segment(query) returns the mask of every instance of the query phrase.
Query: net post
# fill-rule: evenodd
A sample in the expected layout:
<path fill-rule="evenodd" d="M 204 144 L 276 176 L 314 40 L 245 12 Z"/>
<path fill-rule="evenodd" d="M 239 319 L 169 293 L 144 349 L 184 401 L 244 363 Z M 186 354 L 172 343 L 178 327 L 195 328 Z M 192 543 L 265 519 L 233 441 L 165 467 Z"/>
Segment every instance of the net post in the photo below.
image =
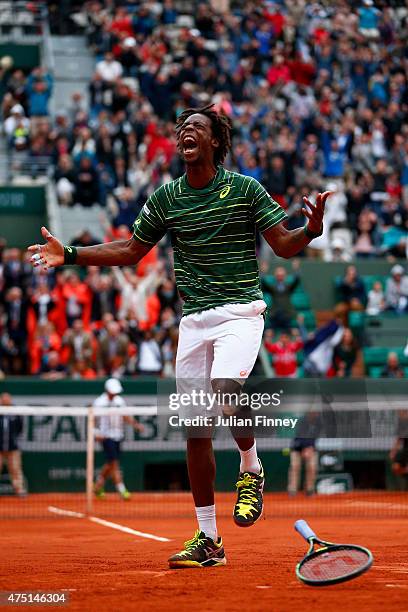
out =
<path fill-rule="evenodd" d="M 87 429 L 87 440 L 86 473 L 86 508 L 87 514 L 91 514 L 93 509 L 93 488 L 94 466 L 94 412 L 92 406 L 88 408 Z"/>

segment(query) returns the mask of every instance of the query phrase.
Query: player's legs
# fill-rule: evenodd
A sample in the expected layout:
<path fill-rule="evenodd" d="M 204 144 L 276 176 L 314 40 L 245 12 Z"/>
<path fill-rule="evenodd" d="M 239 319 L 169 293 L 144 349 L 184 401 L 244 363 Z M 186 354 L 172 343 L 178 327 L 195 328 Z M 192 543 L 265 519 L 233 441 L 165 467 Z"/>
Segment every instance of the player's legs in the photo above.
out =
<path fill-rule="evenodd" d="M 104 450 L 109 461 L 110 469 L 110 475 L 117 491 L 123 500 L 129 500 L 131 496 L 125 486 L 120 468 L 120 441 L 112 439 L 105 439 L 104 444 Z"/>
<path fill-rule="evenodd" d="M 296 450 L 291 450 L 290 455 L 290 464 L 288 478 L 288 492 L 290 495 L 294 495 L 298 492 L 299 488 L 301 468 L 301 453 Z"/>
<path fill-rule="evenodd" d="M 112 464 L 110 463 L 105 463 L 102 467 L 101 469 L 98 477 L 96 483 L 101 486 L 104 486 L 105 481 L 110 477 L 112 469 Z"/>
<path fill-rule="evenodd" d="M 4 451 L 0 451 L 0 475 L 1 475 L 3 467 L 4 459 L 5 459 L 4 455 Z"/>
<path fill-rule="evenodd" d="M 102 442 L 103 451 L 105 456 L 105 462 L 99 474 L 94 487 L 96 495 L 99 497 L 104 497 L 105 493 L 104 488 L 105 483 L 108 478 L 111 478 L 120 495 L 125 499 L 131 498 L 123 483 L 119 465 L 120 443 L 114 439 L 105 438 Z"/>
<path fill-rule="evenodd" d="M 21 461 L 21 452 L 18 450 L 8 451 L 8 468 L 11 480 L 14 490 L 17 495 L 24 495 L 25 491 L 24 490 L 23 477 Z"/>
<path fill-rule="evenodd" d="M 211 379 L 213 391 L 224 397 L 238 397 L 243 384 L 250 374 L 253 368 L 259 352 L 264 328 L 264 319 L 262 314 L 266 306 L 262 299 L 248 304 L 236 304 L 218 308 L 212 316 L 214 320 L 214 325 L 212 333 L 214 341 L 214 357 L 211 372 Z M 246 471 L 259 472 L 259 466 L 253 433 L 250 427 L 244 429 L 231 427 L 231 432 L 240 451 L 241 459 L 240 472 Z M 223 413 L 241 415 L 236 406 L 223 405 Z"/>
<path fill-rule="evenodd" d="M 244 382 L 253 369 L 261 344 L 264 325 L 264 319 L 262 315 L 266 305 L 261 300 L 248 304 L 236 304 L 218 308 L 208 315 L 213 319 L 211 328 L 214 344 L 214 356 L 211 373 L 212 390 L 221 398 L 223 414 L 234 414 L 238 417 L 248 417 L 250 413 L 236 405 Z M 250 526 L 260 518 L 263 508 L 264 475 L 262 466 L 258 458 L 252 427 L 237 427 L 233 424 L 230 428 L 239 450 L 240 456 L 240 472 L 237 484 L 238 496 L 234 511 L 234 522 L 240 526 Z"/>
<path fill-rule="evenodd" d="M 314 447 L 310 446 L 303 449 L 302 453 L 302 457 L 305 462 L 305 486 L 306 494 L 311 495 L 315 492 L 315 485 L 317 470 L 317 453 Z"/>
<path fill-rule="evenodd" d="M 111 476 L 117 491 L 122 498 L 122 499 L 126 500 L 130 499 L 130 494 L 125 485 L 123 481 L 123 476 L 120 468 L 119 459 L 115 459 L 111 464 Z"/>
<path fill-rule="evenodd" d="M 214 488 L 216 468 L 214 455 L 211 438 L 198 438 L 192 437 L 187 440 L 187 462 L 190 485 L 192 491 L 195 507 L 198 508 L 212 506 L 214 503 Z M 216 530 L 209 534 L 207 528 L 206 534 L 216 537 Z"/>
<path fill-rule="evenodd" d="M 199 313 L 182 318 L 180 325 L 176 364 L 177 389 L 180 394 L 190 394 L 193 390 L 209 392 L 209 379 L 213 355 L 212 344 L 206 340 L 202 323 L 203 313 Z M 212 428 L 187 428 L 187 462 L 191 489 L 196 506 L 197 507 L 214 505 L 215 462 L 212 446 Z M 184 408 L 185 416 L 206 415 L 206 405 L 192 405 Z"/>
<path fill-rule="evenodd" d="M 94 489 L 95 495 L 100 498 L 103 498 L 105 495 L 105 491 L 104 489 L 106 480 L 110 477 L 111 471 L 111 463 L 105 463 L 102 467 L 97 478 L 95 482 Z"/>
<path fill-rule="evenodd" d="M 187 432 L 187 461 L 190 485 L 194 501 L 198 525 L 198 529 L 194 537 L 186 542 L 184 550 L 168 559 L 170 567 L 207 567 L 226 564 L 226 560 L 221 538 L 218 538 L 214 498 L 215 464 L 211 435 L 212 428 L 189 428 Z M 212 391 L 209 382 L 213 354 L 212 343 L 207 340 L 204 333 L 203 312 L 182 318 L 179 331 L 179 340 L 177 352 L 176 368 L 177 390 L 179 394 L 191 394 L 192 390 L 208 392 Z M 183 416 L 209 415 L 205 406 L 195 406 L 191 405 L 183 409 Z"/>

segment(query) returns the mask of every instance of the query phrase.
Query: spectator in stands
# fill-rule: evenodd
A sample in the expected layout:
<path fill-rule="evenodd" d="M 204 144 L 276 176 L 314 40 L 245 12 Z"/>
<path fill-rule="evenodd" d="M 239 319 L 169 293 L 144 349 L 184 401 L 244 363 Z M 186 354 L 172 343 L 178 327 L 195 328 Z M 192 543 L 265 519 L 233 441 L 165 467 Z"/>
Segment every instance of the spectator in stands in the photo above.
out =
<path fill-rule="evenodd" d="M 22 127 L 28 133 L 30 126 L 30 121 L 25 115 L 23 106 L 20 104 L 15 104 L 11 109 L 9 117 L 5 120 L 4 125 L 4 130 L 7 137 L 10 142 L 15 135 L 15 132 L 18 126 Z"/>
<path fill-rule="evenodd" d="M 78 318 L 73 321 L 71 328 L 67 330 L 62 339 L 62 348 L 63 360 L 67 365 L 70 372 L 74 370 L 77 361 L 83 361 L 88 367 L 91 366 L 93 358 L 93 343 L 91 334 L 85 331 L 82 319 Z"/>
<path fill-rule="evenodd" d="M 143 376 L 149 375 L 156 376 L 160 376 L 163 369 L 163 356 L 161 348 L 155 335 L 152 330 L 145 330 L 141 335 L 137 343 L 137 373 Z"/>
<path fill-rule="evenodd" d="M 67 322 L 69 327 L 71 327 L 75 319 L 81 318 L 86 323 L 88 323 L 90 316 L 91 297 L 88 288 L 85 283 L 81 281 L 77 272 L 69 271 L 64 273 L 64 283 L 61 289 L 61 297 L 64 304 Z"/>
<path fill-rule="evenodd" d="M 55 309 L 56 304 L 52 294 L 49 288 L 45 279 L 43 279 L 38 285 L 36 289 L 31 298 L 31 302 L 36 316 L 36 320 L 37 324 L 43 324 L 48 322 L 50 313 Z"/>
<path fill-rule="evenodd" d="M 265 185 L 268 191 L 274 199 L 280 203 L 283 207 L 287 208 L 287 202 L 286 198 L 293 190 L 293 174 L 291 171 L 291 165 L 285 166 L 284 160 L 281 156 L 275 155 L 266 170 L 266 174 L 264 178 Z M 262 176 L 254 177 L 262 180 Z"/>
<path fill-rule="evenodd" d="M 117 309 L 116 305 L 118 296 L 120 292 L 116 286 L 114 285 L 112 276 L 105 274 L 99 276 L 96 284 L 92 289 L 91 317 L 91 321 L 96 322 L 102 321 L 103 315 L 109 313 L 116 315 Z"/>
<path fill-rule="evenodd" d="M 123 225 L 129 227 L 131 227 L 135 219 L 140 211 L 141 207 L 137 206 L 137 202 L 135 201 L 132 189 L 126 187 L 115 190 L 115 198 L 117 207 L 117 211 L 114 219 L 114 223 L 116 226 Z"/>
<path fill-rule="evenodd" d="M 47 366 L 49 354 L 53 352 L 59 353 L 61 346 L 61 339 L 55 329 L 55 327 L 50 321 L 37 326 L 30 347 L 30 374 L 38 374 L 41 372 L 42 368 Z"/>
<path fill-rule="evenodd" d="M 58 159 L 58 163 L 54 175 L 54 179 L 56 182 L 56 188 L 59 204 L 70 205 L 74 203 L 75 194 L 76 174 L 71 157 L 67 154 L 61 154 Z"/>
<path fill-rule="evenodd" d="M 180 310 L 180 301 L 177 290 L 174 280 L 166 277 L 158 287 L 157 293 L 160 303 L 160 307 L 162 312 L 167 308 L 171 309 L 174 313 L 178 313 Z"/>
<path fill-rule="evenodd" d="M 124 374 L 126 367 L 128 354 L 129 340 L 127 336 L 121 332 L 120 325 L 116 321 L 112 321 L 106 325 L 106 334 L 100 338 L 97 356 L 98 372 L 102 377 L 106 375 L 120 377 Z"/>
<path fill-rule="evenodd" d="M 298 329 L 293 329 L 290 336 L 288 333 L 281 333 L 278 340 L 275 342 L 272 341 L 272 330 L 267 330 L 265 334 L 264 345 L 266 349 L 273 357 L 273 366 L 276 377 L 297 378 L 297 354 L 303 347 L 303 342 L 300 337 Z"/>
<path fill-rule="evenodd" d="M 24 107 L 26 107 L 26 77 L 22 69 L 18 69 L 13 72 L 8 80 L 7 84 L 7 88 L 11 95 L 13 100 L 17 101 L 18 103 Z"/>
<path fill-rule="evenodd" d="M 178 13 L 177 9 L 175 8 L 173 0 L 164 0 L 163 5 L 163 9 L 161 15 L 161 22 L 165 25 L 170 25 L 175 24 L 177 19 Z"/>
<path fill-rule="evenodd" d="M 333 366 L 334 372 L 337 377 L 350 377 L 352 373 L 352 369 L 356 361 L 358 346 L 352 332 L 348 327 L 343 330 L 343 335 L 340 343 L 335 346 L 333 354 Z"/>
<path fill-rule="evenodd" d="M 26 158 L 25 153 L 30 150 L 30 132 L 25 122 L 25 118 L 21 116 L 16 118 L 15 125 L 9 141 L 10 148 L 13 153 L 13 167 L 17 168 L 19 162 L 23 162 Z M 31 147 L 33 146 L 33 142 L 31 140 Z"/>
<path fill-rule="evenodd" d="M 353 265 L 349 265 L 346 269 L 344 277 L 338 284 L 338 290 L 341 297 L 341 302 L 336 305 L 336 310 L 337 316 L 342 317 L 344 321 L 346 321 L 349 311 L 361 311 L 365 309 L 366 301 L 367 301 L 364 283 L 358 275 L 356 267 Z"/>
<path fill-rule="evenodd" d="M 92 165 L 92 161 L 86 154 L 80 158 L 79 165 L 75 178 L 75 202 L 88 207 L 98 203 L 100 198 L 100 190 L 98 173 Z"/>
<path fill-rule="evenodd" d="M 363 210 L 358 218 L 356 230 L 356 237 L 354 245 L 354 249 L 355 255 L 359 258 L 370 258 L 377 255 L 379 248 L 379 237 L 376 230 L 378 218 L 376 214 L 371 211 Z"/>
<path fill-rule="evenodd" d="M 148 296 L 153 293 L 161 282 L 161 277 L 156 269 L 150 270 L 143 279 L 129 269 L 122 270 L 116 267 L 112 269 L 118 284 L 122 290 L 121 305 L 118 318 L 125 319 L 132 313 L 140 323 L 148 321 L 147 302 Z"/>
<path fill-rule="evenodd" d="M 360 258 L 373 258 L 383 254 L 401 258 L 407 255 L 408 209 L 408 146 L 405 132 L 408 91 L 404 52 L 407 32 L 404 12 L 393 3 L 378 13 L 371 1 L 321 7 L 289 2 L 279 4 L 279 9 L 264 7 L 261 12 L 242 2 L 230 8 L 228 2 L 203 3 L 186 18 L 192 22 L 188 27 L 162 27 L 174 23 L 178 12 L 171 0 L 156 5 L 135 7 L 133 3 L 82 3 L 75 18 L 86 24 L 90 44 L 96 55 L 96 73 L 89 86 L 90 109 L 81 93 L 75 92 L 65 109 L 57 109 L 57 118 L 47 118 L 51 85 L 43 69 L 35 69 L 30 76 L 7 68 L 2 59 L 0 69 L 5 94 L 2 105 L 4 127 L 12 156 L 11 173 L 23 172 L 33 176 L 47 172 L 54 163 L 58 198 L 62 204 L 105 205 L 110 228 L 109 239 L 129 239 L 129 226 L 124 227 L 157 186 L 184 173 L 176 152 L 172 122 L 184 108 L 212 102 L 234 119 L 233 154 L 226 163 L 229 169 L 241 168 L 260 179 L 287 208 L 290 228 L 304 225 L 299 203 L 304 192 L 323 189 L 322 181 L 333 176 L 337 191 L 325 214 L 325 232 L 303 255 L 348 262 L 352 254 Z M 169 305 L 179 317 L 179 303 L 167 304 L 160 290 L 146 295 L 147 327 L 171 320 L 173 315 L 164 310 Z M 57 287 L 51 291 L 56 304 L 50 315 L 61 338 L 67 326 L 63 276 L 57 274 Z M 18 285 L 29 302 L 31 277 L 13 261 L 13 279 L 7 265 L 7 289 Z M 89 304 L 81 304 L 68 321 L 82 315 L 87 326 L 92 304 L 98 303 L 97 290 L 87 288 Z M 288 330 L 294 312 L 287 297 L 285 308 L 276 308 L 273 321 Z M 52 3 L 65 28 L 73 26 L 60 4 Z M 3 353 L 15 350 L 5 336 L 0 343 Z M 41 114 L 34 113 L 28 99 L 26 85 Z M 121 286 L 113 282 L 118 291 L 114 314 L 120 306 Z M 160 247 L 160 256 L 169 267 L 169 253 Z M 129 310 L 129 319 L 139 329 L 139 319 Z M 349 308 L 358 302 L 351 298 L 343 315 L 344 322 Z M 102 310 L 106 314 L 112 295 L 104 303 Z M 356 300 L 365 306 L 362 296 Z"/>
<path fill-rule="evenodd" d="M 366 313 L 371 316 L 376 316 L 385 310 L 386 305 L 385 301 L 385 297 L 382 285 L 380 281 L 375 281 L 372 287 L 368 293 L 368 298 L 367 302 Z"/>
<path fill-rule="evenodd" d="M 27 79 L 26 88 L 26 92 L 28 103 L 29 114 L 31 118 L 36 117 L 43 117 L 48 115 L 48 104 L 52 92 L 53 82 L 52 76 L 39 67 L 34 69 Z"/>
<path fill-rule="evenodd" d="M 20 497 L 24 497 L 27 493 L 25 489 L 21 460 L 21 451 L 19 450 L 18 439 L 23 429 L 23 421 L 21 416 L 17 416 L 10 414 L 0 415 L 0 474 L 2 473 L 3 463 L 7 463 L 8 471 L 15 494 Z M 9 393 L 2 393 L 0 396 L 0 406 L 10 407 L 12 403 L 11 397 Z"/>
<path fill-rule="evenodd" d="M 6 317 L 6 331 L 5 342 L 3 347 L 4 353 L 4 358 L 7 362 L 7 371 L 11 374 L 21 374 L 26 370 L 27 348 L 27 302 L 20 287 L 11 287 L 7 292 L 5 296 L 5 304 L 4 308 Z"/>
<path fill-rule="evenodd" d="M 330 244 L 330 250 L 326 251 L 324 258 L 325 261 L 340 262 L 347 263 L 351 261 L 352 257 L 347 249 L 346 244 L 344 239 L 338 237 L 334 238 Z"/>
<path fill-rule="evenodd" d="M 101 241 L 97 237 L 93 236 L 91 232 L 88 228 L 83 228 L 77 236 L 75 236 L 71 242 L 71 245 L 79 247 L 89 246 L 93 246 L 99 243 Z"/>
<path fill-rule="evenodd" d="M 379 28 L 378 30 L 380 12 L 377 8 L 373 6 L 374 4 L 373 0 L 363 0 L 362 5 L 358 10 L 359 20 L 359 30 L 366 38 L 371 39 L 377 39 L 379 36 Z"/>
<path fill-rule="evenodd" d="M 97 378 L 97 374 L 94 368 L 89 366 L 85 360 L 79 359 L 74 362 L 71 374 L 72 379 L 77 380 L 83 379 L 86 380 L 92 380 Z"/>
<path fill-rule="evenodd" d="M 397 353 L 392 351 L 388 353 L 386 365 L 382 371 L 381 377 L 386 378 L 404 378 L 404 371 L 400 365 L 399 358 Z"/>
<path fill-rule="evenodd" d="M 269 325 L 274 329 L 288 330 L 291 326 L 291 321 L 296 315 L 295 310 L 290 300 L 291 295 L 298 285 L 300 281 L 300 277 L 298 273 L 299 269 L 299 260 L 293 260 L 292 265 L 294 273 L 293 279 L 289 283 L 287 280 L 287 274 L 286 269 L 280 266 L 275 269 L 274 276 L 274 282 L 272 283 L 263 278 L 263 290 L 270 294 L 273 301 L 269 313 Z"/>
<path fill-rule="evenodd" d="M 97 73 L 102 79 L 106 83 L 112 83 L 121 77 L 123 70 L 122 66 L 119 62 L 115 60 L 112 52 L 106 52 L 103 60 L 97 63 L 96 68 Z"/>
<path fill-rule="evenodd" d="M 95 140 L 92 135 L 92 131 L 87 127 L 79 125 L 76 134 L 76 139 L 73 147 L 71 152 L 74 160 L 77 166 L 81 161 L 83 157 L 89 158 L 93 162 L 95 161 L 96 147 Z"/>
<path fill-rule="evenodd" d="M 16 248 L 12 248 L 10 249 L 6 249 L 3 254 L 3 260 L 4 268 L 3 266 L 4 289 L 6 290 L 13 287 L 19 287 L 24 290 L 27 288 L 32 275 L 31 271 L 29 269 L 27 262 L 23 261 L 20 250 Z"/>
<path fill-rule="evenodd" d="M 398 314 L 408 311 L 408 277 L 405 273 L 404 268 L 400 265 L 396 263 L 391 270 L 391 277 L 386 280 L 385 298 L 387 309 L 393 311 Z"/>
<path fill-rule="evenodd" d="M 41 378 L 48 380 L 59 380 L 65 378 L 67 375 L 67 371 L 64 365 L 60 361 L 60 354 L 56 351 L 50 351 L 47 358 L 46 362 L 42 364 L 41 368 L 40 373 Z"/>

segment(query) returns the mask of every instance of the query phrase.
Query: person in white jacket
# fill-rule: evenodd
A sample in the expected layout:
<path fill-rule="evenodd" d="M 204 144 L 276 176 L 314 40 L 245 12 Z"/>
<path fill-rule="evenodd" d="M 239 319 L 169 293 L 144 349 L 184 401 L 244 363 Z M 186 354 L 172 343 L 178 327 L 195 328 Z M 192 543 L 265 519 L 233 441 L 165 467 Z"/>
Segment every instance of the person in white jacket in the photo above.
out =
<path fill-rule="evenodd" d="M 118 267 L 114 267 L 113 272 L 121 292 L 121 304 L 119 314 L 119 319 L 126 319 L 131 313 L 136 316 L 138 321 L 145 321 L 147 317 L 146 300 L 153 293 L 162 281 L 162 277 L 157 268 L 150 270 L 144 277 L 140 277 L 129 268 L 123 271 Z"/>

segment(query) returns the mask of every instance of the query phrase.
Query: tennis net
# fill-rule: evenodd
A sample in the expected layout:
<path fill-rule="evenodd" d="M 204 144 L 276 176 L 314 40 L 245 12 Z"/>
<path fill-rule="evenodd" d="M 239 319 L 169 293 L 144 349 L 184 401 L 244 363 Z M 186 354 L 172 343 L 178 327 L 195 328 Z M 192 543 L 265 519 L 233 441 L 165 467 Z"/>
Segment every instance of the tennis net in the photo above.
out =
<path fill-rule="evenodd" d="M 185 459 L 185 434 L 183 428 L 170 426 L 168 415 L 160 413 L 156 406 L 142 406 L 113 409 L 67 406 L 26 406 L 0 406 L 0 417 L 3 440 L 0 453 L 2 468 L 0 472 L 0 518 L 54 516 L 72 514 L 108 517 L 167 517 L 192 516 L 193 508 Z M 407 467 L 408 411 L 397 407 L 384 409 L 378 406 L 369 410 L 349 405 L 336 412 L 337 434 L 333 437 L 302 427 L 301 423 L 315 418 L 318 413 L 293 412 L 291 416 L 298 420 L 297 428 L 276 427 L 270 435 L 259 435 L 257 445 L 266 472 L 265 503 L 267 516 L 339 516 L 408 517 L 408 474 L 398 473 L 395 464 Z M 219 427 L 214 433 L 214 446 L 217 463 L 217 508 L 220 515 L 231 515 L 234 500 L 234 486 L 239 467 L 239 455 L 228 428 Z M 113 475 L 107 471 L 103 496 L 95 496 L 95 483 L 109 457 L 101 442 L 101 417 L 110 419 L 109 426 L 123 429 L 119 461 L 124 484 L 132 496 L 125 501 L 112 481 Z M 13 427 L 17 428 L 19 451 L 5 450 L 7 431 Z M 313 462 L 308 461 L 308 452 L 295 443 L 309 436 L 316 439 Z M 302 492 L 308 478 L 313 480 L 314 495 L 308 496 Z M 131 417 L 144 427 L 142 432 L 122 420 Z M 287 410 L 285 414 L 273 413 L 274 418 L 290 418 Z M 362 422 L 367 432 L 360 432 Z"/>

